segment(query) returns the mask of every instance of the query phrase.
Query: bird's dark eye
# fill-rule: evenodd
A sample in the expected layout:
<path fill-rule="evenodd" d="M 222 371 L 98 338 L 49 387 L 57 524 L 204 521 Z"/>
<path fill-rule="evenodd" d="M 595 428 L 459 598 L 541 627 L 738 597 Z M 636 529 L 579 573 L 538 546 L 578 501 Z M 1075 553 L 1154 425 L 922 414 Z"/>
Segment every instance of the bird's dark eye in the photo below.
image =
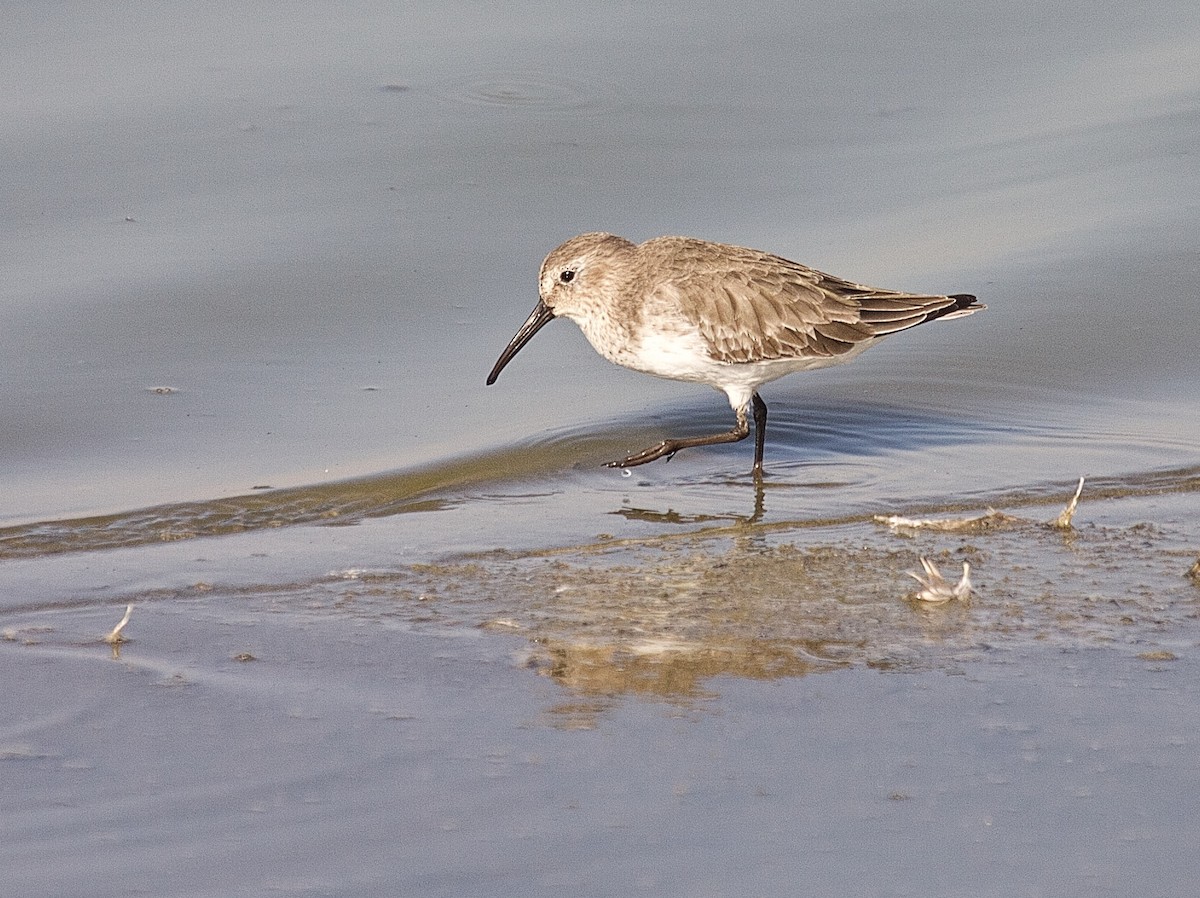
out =
<path fill-rule="evenodd" d="M 560 281 L 564 283 L 570 283 L 574 278 L 576 274 L 575 270 L 571 269 L 564 269 L 560 274 Z"/>

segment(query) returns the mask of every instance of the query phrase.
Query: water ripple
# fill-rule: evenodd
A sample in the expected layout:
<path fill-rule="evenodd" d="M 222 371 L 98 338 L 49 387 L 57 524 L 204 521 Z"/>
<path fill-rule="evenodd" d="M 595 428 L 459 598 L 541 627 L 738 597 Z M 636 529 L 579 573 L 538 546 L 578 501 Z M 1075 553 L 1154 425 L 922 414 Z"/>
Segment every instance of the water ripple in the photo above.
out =
<path fill-rule="evenodd" d="M 495 73 L 447 83 L 434 90 L 438 95 L 452 101 L 490 108 L 525 109 L 563 113 L 577 113 L 596 112 L 620 99 L 617 89 L 610 84 L 589 79 L 585 81 L 537 72 L 525 72 L 518 74 Z"/>
<path fill-rule="evenodd" d="M 694 524 L 706 520 L 763 521 L 764 495 L 761 485 L 756 500 L 746 491 L 751 450 L 745 443 L 684 453 L 671 465 L 637 470 L 632 478 L 617 477 L 600 464 L 664 437 L 716 431 L 729 424 L 721 408 L 696 407 L 633 423 L 609 420 L 538 433 L 526 441 L 490 452 L 356 479 L 194 502 L 176 503 L 68 520 L 39 521 L 0 528 L 0 560 L 131 547 L 299 525 L 353 525 L 372 518 L 451 509 L 470 503 L 510 506 L 514 501 L 567 502 L 578 517 L 586 506 L 640 519 Z M 1059 498 L 1065 483 L 1057 470 L 1032 481 L 1031 474 L 1052 469 L 1031 461 L 1045 455 L 1070 468 L 1068 480 L 1087 473 L 1089 495 L 1099 497 L 1200 491 L 1200 470 L 1180 444 L 1130 432 L 1082 431 L 1073 427 L 998 425 L 956 420 L 934 411 L 890 408 L 864 403 L 847 406 L 807 409 L 803 417 L 784 413 L 771 418 L 765 502 L 773 524 L 815 517 L 852 517 L 915 504 L 943 510 Z M 1116 447 L 1120 457 L 1141 459 L 1135 470 L 1116 473 L 1100 454 Z M 942 477 L 938 469 L 967 470 Z M 964 475 L 975 486 L 964 494 Z"/>

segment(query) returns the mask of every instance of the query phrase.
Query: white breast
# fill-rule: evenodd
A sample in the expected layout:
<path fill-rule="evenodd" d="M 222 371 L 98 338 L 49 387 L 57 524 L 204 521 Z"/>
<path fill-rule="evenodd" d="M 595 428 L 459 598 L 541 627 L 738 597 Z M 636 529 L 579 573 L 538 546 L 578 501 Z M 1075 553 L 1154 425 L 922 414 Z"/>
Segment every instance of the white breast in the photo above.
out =
<path fill-rule="evenodd" d="M 726 393 L 734 410 L 744 409 L 760 386 L 791 373 L 836 365 L 849 361 L 878 340 L 863 341 L 844 354 L 832 357 L 788 358 L 754 362 L 733 363 L 714 360 L 697 327 L 681 317 L 659 317 L 653 328 L 642 326 L 636 334 L 618 333 L 605 319 L 593 317 L 577 322 L 596 351 L 610 361 L 633 370 L 668 379 L 707 384 Z"/>
<path fill-rule="evenodd" d="M 734 410 L 745 408 L 758 388 L 765 384 L 792 373 L 842 364 L 849 361 L 878 341 L 863 341 L 844 354 L 831 357 L 789 358 L 743 363 L 721 362 L 711 357 L 707 345 L 695 327 L 644 332 L 636 349 L 625 358 L 612 360 L 627 367 L 664 378 L 707 384 L 726 393 Z"/>

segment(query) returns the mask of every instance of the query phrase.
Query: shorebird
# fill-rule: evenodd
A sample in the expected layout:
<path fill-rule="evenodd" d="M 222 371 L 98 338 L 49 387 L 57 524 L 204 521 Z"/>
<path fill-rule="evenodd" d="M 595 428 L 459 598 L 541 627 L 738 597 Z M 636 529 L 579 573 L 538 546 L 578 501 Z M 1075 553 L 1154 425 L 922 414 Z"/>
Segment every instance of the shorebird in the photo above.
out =
<path fill-rule="evenodd" d="M 767 408 L 757 389 L 787 374 L 845 363 L 890 334 L 933 320 L 962 317 L 986 308 L 970 294 L 926 295 L 879 289 L 851 282 L 762 251 L 684 237 L 660 237 L 638 244 L 608 233 L 588 233 L 574 237 L 549 253 L 540 269 L 538 303 L 497 360 L 486 382 L 491 386 L 508 363 L 547 322 L 561 315 L 575 322 L 598 353 L 613 363 L 664 378 L 707 384 L 726 393 L 737 418 L 733 430 L 706 436 L 668 439 L 605 466 L 627 468 L 673 455 L 681 449 L 743 440 L 750 434 L 746 411 L 752 407 L 755 429 L 754 476 L 762 474 Z"/>

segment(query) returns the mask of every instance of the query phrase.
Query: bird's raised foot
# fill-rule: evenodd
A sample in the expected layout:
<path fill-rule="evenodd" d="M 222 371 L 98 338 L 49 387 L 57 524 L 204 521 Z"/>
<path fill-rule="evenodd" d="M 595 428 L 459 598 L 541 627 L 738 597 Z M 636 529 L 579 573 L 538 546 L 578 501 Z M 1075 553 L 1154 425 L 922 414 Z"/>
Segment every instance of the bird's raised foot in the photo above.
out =
<path fill-rule="evenodd" d="M 602 466 L 609 468 L 628 468 L 644 464 L 665 457 L 669 460 L 681 448 L 676 440 L 664 440 L 638 453 L 629 456 L 623 460 L 608 462 Z"/>

